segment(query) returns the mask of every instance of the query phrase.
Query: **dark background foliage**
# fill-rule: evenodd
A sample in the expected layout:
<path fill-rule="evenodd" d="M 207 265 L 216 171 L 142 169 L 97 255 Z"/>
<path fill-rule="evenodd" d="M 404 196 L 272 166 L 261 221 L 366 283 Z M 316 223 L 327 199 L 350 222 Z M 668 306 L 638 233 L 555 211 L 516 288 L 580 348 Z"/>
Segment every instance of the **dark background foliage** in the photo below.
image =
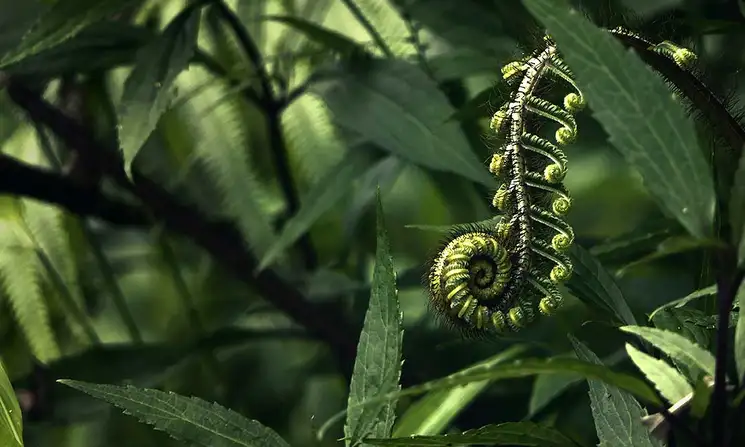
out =
<path fill-rule="evenodd" d="M 197 50 L 191 53 L 186 35 L 155 51 L 152 44 L 189 2 L 174 0 L 135 1 L 90 23 L 72 39 L 6 67 L 0 110 L 0 280 L 0 352 L 16 390 L 35 397 L 25 418 L 27 446 L 161 446 L 182 444 L 112 408 L 53 382 L 62 377 L 99 383 L 130 383 L 213 400 L 273 428 L 292 445 L 338 445 L 341 426 L 316 441 L 317 427 L 346 405 L 348 382 L 368 300 L 375 249 L 375 190 L 380 186 L 404 319 L 402 387 L 449 374 L 519 343 L 528 343 L 534 358 L 572 353 L 570 332 L 616 369 L 638 373 L 623 351 L 624 336 L 598 311 L 570 294 L 561 312 L 503 340 L 466 340 L 431 317 L 421 280 L 425 263 L 438 247 L 443 233 L 411 226 L 445 226 L 488 219 L 495 184 L 484 167 L 491 151 L 487 121 L 501 101 L 499 68 L 530 49 L 542 31 L 520 1 L 440 0 L 227 0 L 234 23 L 212 6 L 195 19 Z M 640 325 L 656 307 L 715 283 L 707 242 L 690 238 L 676 220 L 666 217 L 590 113 L 578 115 L 580 139 L 568 149 L 570 167 L 566 182 L 574 201 L 568 219 L 582 245 L 611 272 Z M 736 110 L 745 98 L 739 82 L 745 62 L 745 7 L 735 1 L 651 0 L 574 1 L 599 26 L 626 24 L 657 40 L 669 39 L 696 50 L 708 86 Z M 497 381 L 457 405 L 457 415 L 442 433 L 507 421 L 533 420 L 552 424 L 584 445 L 596 445 L 596 434 L 584 381 L 563 389 L 563 375 Z M 710 295 L 685 308 L 664 311 L 650 324 L 678 331 L 713 351 L 717 296 Z M 52 1 L 0 2 L 0 54 L 18 48 L 22 36 Z M 736 163 L 727 148 L 713 163 L 721 172 L 717 184 L 720 197 L 729 187 Z M 127 171 L 113 162 L 118 135 L 142 142 L 124 155 Z M 703 148 L 718 144 L 705 124 L 697 125 Z M 173 90 L 160 94 L 149 87 L 152 79 L 173 83 Z M 401 400 L 399 415 L 419 397 Z M 154 98 L 165 105 L 151 116 Z M 143 77 L 129 76 L 135 64 Z"/>

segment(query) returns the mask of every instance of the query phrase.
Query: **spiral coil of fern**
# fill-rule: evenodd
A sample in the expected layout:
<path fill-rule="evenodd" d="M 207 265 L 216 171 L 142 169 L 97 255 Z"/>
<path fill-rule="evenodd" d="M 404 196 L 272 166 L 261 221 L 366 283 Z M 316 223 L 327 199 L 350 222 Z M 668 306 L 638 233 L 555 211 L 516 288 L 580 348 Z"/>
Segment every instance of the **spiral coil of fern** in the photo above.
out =
<path fill-rule="evenodd" d="M 502 182 L 491 203 L 501 213 L 501 220 L 495 225 L 474 224 L 456 229 L 445 242 L 432 263 L 428 279 L 431 305 L 453 325 L 471 332 L 501 334 L 519 330 L 529 324 L 537 313 L 550 316 L 561 304 L 564 299 L 556 286 L 570 277 L 573 265 L 564 253 L 574 241 L 574 232 L 563 218 L 571 206 L 571 199 L 563 183 L 567 170 L 567 158 L 562 148 L 574 141 L 577 135 L 577 126 L 573 114 L 585 107 L 585 99 L 576 84 L 572 73 L 560 57 L 553 41 L 546 36 L 544 47 L 527 58 L 506 65 L 502 70 L 504 79 L 515 89 L 508 100 L 493 116 L 490 127 L 504 142 L 492 156 L 489 169 Z M 562 81 L 574 91 L 566 95 L 562 107 L 538 96 L 536 88 L 545 79 Z M 538 135 L 531 124 L 535 118 L 552 121 L 560 125 L 554 136 L 555 143 Z"/>

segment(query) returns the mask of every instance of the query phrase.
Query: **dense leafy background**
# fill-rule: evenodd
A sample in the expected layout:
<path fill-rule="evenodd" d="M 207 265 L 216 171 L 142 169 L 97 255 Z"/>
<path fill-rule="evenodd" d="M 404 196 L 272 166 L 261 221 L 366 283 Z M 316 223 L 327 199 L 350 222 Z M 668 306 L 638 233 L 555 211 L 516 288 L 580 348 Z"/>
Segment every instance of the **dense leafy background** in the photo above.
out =
<path fill-rule="evenodd" d="M 420 280 L 425 262 L 443 235 L 411 226 L 445 226 L 490 218 L 489 197 L 496 184 L 483 166 L 489 154 L 488 117 L 500 100 L 499 69 L 533 41 L 539 26 L 520 1 L 440 0 L 226 0 L 255 45 L 251 54 L 216 9 L 179 0 L 0 2 L 0 66 L 92 129 L 99 141 L 121 147 L 128 170 L 144 173 L 200 214 L 232 222 L 254 261 L 231 269 L 193 242 L 159 225 L 120 226 L 71 214 L 60 208 L 6 194 L 0 198 L 0 353 L 16 390 L 43 390 L 33 415 L 23 426 L 28 446 L 165 446 L 182 444 L 105 404 L 53 381 L 58 378 L 156 388 L 217 402 L 272 429 L 292 446 L 339 445 L 344 423 L 333 426 L 322 441 L 315 440 L 317 428 L 346 405 L 353 359 L 327 343 L 356 347 L 371 292 L 376 252 L 375 190 L 380 187 L 404 327 L 402 387 L 448 375 L 490 357 L 495 365 L 508 347 L 529 342 L 532 358 L 575 354 L 568 332 L 584 343 L 577 355 L 639 375 L 627 355 L 619 325 L 646 324 L 675 331 L 711 351 L 716 302 L 711 290 L 646 318 L 655 308 L 715 283 L 704 241 L 691 239 L 710 217 L 666 214 L 646 176 L 644 182 L 611 144 L 601 115 L 579 115 L 580 140 L 569 148 L 570 168 L 566 183 L 575 203 L 568 217 L 577 235 L 578 280 L 571 282 L 563 311 L 504 341 L 464 340 L 430 317 Z M 595 445 L 602 426 L 594 416 L 605 388 L 558 375 L 484 382 L 399 399 L 394 436 L 434 435 L 523 420 L 550 424 L 582 445 Z M 619 24 L 614 12 L 628 7 L 636 13 L 636 27 L 695 48 L 716 93 L 728 94 L 734 104 L 745 100 L 736 80 L 745 61 L 745 26 L 736 2 L 677 0 L 584 2 L 596 24 Z M 69 153 L 57 136 L 31 123 L 5 94 L 0 99 L 0 142 L 3 154 L 58 172 Z M 708 212 L 705 180 L 684 182 L 675 196 Z M 712 157 L 723 173 L 715 188 L 725 204 L 736 162 Z M 296 311 L 294 319 L 277 309 L 298 296 L 313 304 L 322 318 Z M 692 384 L 700 378 L 696 366 L 673 356 L 672 361 Z M 20 44 L 21 38 L 51 3 L 50 17 Z M 612 394 L 608 407 L 638 404 L 625 394 Z M 266 112 L 267 84 L 282 107 Z M 354 4 L 376 32 L 372 36 L 350 10 Z M 118 186 L 106 182 L 107 195 L 129 199 Z M 706 126 L 697 125 L 702 148 L 710 149 Z M 398 318 L 390 308 L 379 324 Z M 733 212 L 733 224 L 742 224 L 741 213 Z"/>

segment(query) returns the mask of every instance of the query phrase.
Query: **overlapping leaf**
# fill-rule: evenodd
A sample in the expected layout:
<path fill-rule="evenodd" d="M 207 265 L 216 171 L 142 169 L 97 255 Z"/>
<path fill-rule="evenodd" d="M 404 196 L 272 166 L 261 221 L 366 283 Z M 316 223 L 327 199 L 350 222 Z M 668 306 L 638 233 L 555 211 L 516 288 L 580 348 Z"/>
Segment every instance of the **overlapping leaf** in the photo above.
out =
<path fill-rule="evenodd" d="M 712 236 L 715 200 L 714 185 L 708 164 L 701 149 L 693 125 L 662 79 L 643 63 L 635 53 L 627 51 L 607 32 L 592 24 L 568 4 L 567 0 L 522 0 L 535 17 L 542 22 L 556 42 L 564 58 L 575 74 L 580 87 L 587 98 L 594 115 L 609 134 L 611 142 L 641 175 L 647 188 L 665 210 L 677 218 L 690 234 L 699 238 Z"/>
<path fill-rule="evenodd" d="M 416 164 L 438 170 L 455 173 L 490 187 L 496 186 L 496 181 L 472 151 L 458 124 L 449 120 L 455 111 L 435 83 L 417 66 L 402 60 L 370 60 L 365 67 L 342 72 L 337 79 L 319 88 L 319 92 L 335 116 L 336 123 L 387 150 Z"/>
<path fill-rule="evenodd" d="M 608 384 L 595 380 L 588 380 L 592 413 L 601 447 L 656 447 L 660 445 L 651 438 L 646 428 L 642 425 L 641 420 L 646 414 L 637 401 L 627 393 Z M 570 337 L 578 357 L 583 360 L 600 366 L 601 361 L 590 349 L 574 338 Z"/>
<path fill-rule="evenodd" d="M 0 67 L 4 67 L 20 61 L 57 45 L 74 36 L 91 24 L 110 17 L 130 5 L 134 4 L 137 0 L 68 0 L 55 2 L 37 21 L 32 28 L 24 37 L 20 45 L 0 59 Z"/>
<path fill-rule="evenodd" d="M 125 171 L 131 176 L 131 163 L 156 126 L 161 116 L 165 112 L 171 101 L 171 88 L 178 74 L 187 67 L 196 47 L 201 13 L 201 5 L 195 4 L 184 10 L 170 23 L 161 36 L 140 50 L 138 54 L 135 67 L 125 83 L 119 114 L 119 140 L 124 159 Z"/>

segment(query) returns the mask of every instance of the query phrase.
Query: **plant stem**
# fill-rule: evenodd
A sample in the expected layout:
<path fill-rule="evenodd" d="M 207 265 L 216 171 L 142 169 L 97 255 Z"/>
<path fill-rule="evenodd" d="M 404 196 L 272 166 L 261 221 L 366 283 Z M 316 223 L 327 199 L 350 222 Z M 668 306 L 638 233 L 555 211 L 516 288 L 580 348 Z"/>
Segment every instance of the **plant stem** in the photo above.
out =
<path fill-rule="evenodd" d="M 729 352 L 729 317 L 736 294 L 745 275 L 745 271 L 737 269 L 737 256 L 733 249 L 729 248 L 719 252 L 717 281 L 718 293 L 717 303 L 718 307 L 718 316 L 716 336 L 716 357 L 715 382 L 712 400 L 712 427 L 714 446 L 719 447 L 726 447 L 730 438 L 726 435 L 728 415 L 728 398 L 726 392 L 726 382 L 727 360 Z"/>

